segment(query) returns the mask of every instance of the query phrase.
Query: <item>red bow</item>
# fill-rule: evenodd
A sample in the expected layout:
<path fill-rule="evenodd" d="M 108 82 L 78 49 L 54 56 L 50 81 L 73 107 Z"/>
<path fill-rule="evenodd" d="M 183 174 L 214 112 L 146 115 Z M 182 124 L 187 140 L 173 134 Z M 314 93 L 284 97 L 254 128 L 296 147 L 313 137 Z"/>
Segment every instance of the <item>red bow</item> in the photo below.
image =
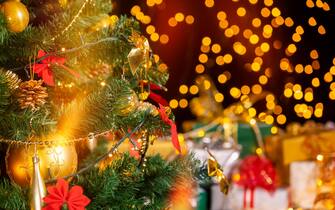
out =
<path fill-rule="evenodd" d="M 244 197 L 244 206 L 246 209 L 246 190 L 250 189 L 251 197 L 250 202 L 250 206 L 252 209 L 254 204 L 253 199 L 254 188 L 258 187 L 262 188 L 272 193 L 275 189 L 276 172 L 270 160 L 262 156 L 254 155 L 245 158 L 242 162 L 240 166 L 240 178 L 237 182 L 237 184 L 242 186 L 245 188 Z"/>
<path fill-rule="evenodd" d="M 76 77 L 80 77 L 80 75 L 67 67 L 64 64 L 66 60 L 66 58 L 49 55 L 45 52 L 43 50 L 39 50 L 38 53 L 37 59 L 44 58 L 39 62 L 41 63 L 34 63 L 33 67 L 33 71 L 38 74 L 38 76 L 42 78 L 45 83 L 50 86 L 54 86 L 54 78 L 53 73 L 51 69 L 51 65 L 56 65 L 60 66 Z"/>
<path fill-rule="evenodd" d="M 163 97 L 152 91 L 153 90 L 159 90 L 163 89 L 159 86 L 153 83 L 150 83 L 150 91 L 149 98 L 156 102 L 156 103 L 161 104 L 164 106 L 168 106 L 168 102 Z"/>
<path fill-rule="evenodd" d="M 78 186 L 73 186 L 69 191 L 69 186 L 68 182 L 63 179 L 59 179 L 56 184 L 55 186 L 51 186 L 47 187 L 48 195 L 42 199 L 47 204 L 43 208 L 43 210 L 57 210 L 61 209 L 64 205 L 67 205 L 68 209 L 71 210 L 85 210 L 85 207 L 90 203 L 90 199 L 83 195 L 83 191 L 82 187 Z"/>
<path fill-rule="evenodd" d="M 162 104 L 164 106 L 168 106 L 168 104 L 167 100 L 163 98 L 163 97 L 156 93 L 151 90 L 160 90 L 164 89 L 160 86 L 153 83 L 149 83 L 146 81 L 140 81 L 140 85 L 143 87 L 145 85 L 149 85 L 150 88 L 149 95 L 148 97 L 158 104 Z"/>
<path fill-rule="evenodd" d="M 176 125 L 174 121 L 170 119 L 169 118 L 166 113 L 165 108 L 162 104 L 159 104 L 159 108 L 160 107 L 158 110 L 161 118 L 163 122 L 171 126 L 171 133 L 172 143 L 175 148 L 181 153 L 181 150 L 179 142 L 177 130 Z"/>

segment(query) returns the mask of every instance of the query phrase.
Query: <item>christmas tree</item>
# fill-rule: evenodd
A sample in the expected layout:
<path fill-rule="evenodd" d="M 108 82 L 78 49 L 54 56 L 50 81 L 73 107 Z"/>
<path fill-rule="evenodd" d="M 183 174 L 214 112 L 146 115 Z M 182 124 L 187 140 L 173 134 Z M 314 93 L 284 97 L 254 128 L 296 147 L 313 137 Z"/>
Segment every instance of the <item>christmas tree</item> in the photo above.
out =
<path fill-rule="evenodd" d="M 172 113 L 165 106 L 165 100 L 151 90 L 165 90 L 164 85 L 168 79 L 168 72 L 165 65 L 152 53 L 147 39 L 140 34 L 138 22 L 123 16 L 119 17 L 112 14 L 112 5 L 110 0 L 38 0 L 28 0 L 22 1 L 6 0 L 1 3 L 0 28 L 0 136 L 2 159 L 2 167 L 0 191 L 0 209 L 54 209 L 67 208 L 108 209 L 161 209 L 169 206 L 169 193 L 174 190 L 175 181 L 193 174 L 189 166 L 193 161 L 188 157 L 181 157 L 169 162 L 158 156 L 147 157 L 146 153 L 149 147 L 158 136 L 171 136 L 172 144 L 180 153 L 180 147 Z M 116 152 L 121 144 L 130 144 L 130 154 Z M 49 187 L 45 193 L 44 183 Z"/>

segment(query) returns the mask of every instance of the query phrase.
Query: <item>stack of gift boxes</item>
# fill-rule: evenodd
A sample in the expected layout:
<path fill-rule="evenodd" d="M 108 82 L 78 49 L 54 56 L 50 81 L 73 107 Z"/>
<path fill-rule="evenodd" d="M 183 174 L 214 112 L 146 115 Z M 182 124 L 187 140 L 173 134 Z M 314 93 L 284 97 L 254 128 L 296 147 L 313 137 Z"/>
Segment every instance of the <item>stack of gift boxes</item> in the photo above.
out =
<path fill-rule="evenodd" d="M 286 210 L 292 208 L 310 209 L 314 208 L 325 209 L 333 209 L 335 205 L 334 201 L 335 197 L 335 158 L 333 154 L 335 151 L 335 131 L 332 123 L 324 124 L 320 124 L 309 121 L 302 125 L 295 123 L 288 125 L 286 130 L 281 130 L 277 135 L 271 135 L 271 126 L 261 123 L 257 123 L 263 138 L 265 147 L 263 152 L 266 158 L 270 159 L 276 169 L 276 190 L 270 193 L 264 189 L 256 188 L 253 197 L 254 210 Z M 239 155 L 239 159 L 235 156 L 231 161 L 227 161 L 227 156 L 228 158 L 237 147 L 229 148 L 212 147 L 211 151 L 221 165 L 225 174 L 230 178 L 231 184 L 228 196 L 221 194 L 218 185 L 213 182 L 213 185 L 205 190 L 202 189 L 202 202 L 197 209 L 228 210 L 243 209 L 243 204 L 245 202 L 245 188 L 234 183 L 234 177 L 238 172 L 238 167 L 240 163 L 244 158 L 256 153 L 258 146 L 254 131 L 248 123 L 238 123 L 235 138 L 240 146 Z M 204 150 L 204 145 L 195 144 L 193 139 L 190 149 L 197 157 L 206 163 L 206 153 Z M 206 147 L 210 146 L 206 143 Z"/>

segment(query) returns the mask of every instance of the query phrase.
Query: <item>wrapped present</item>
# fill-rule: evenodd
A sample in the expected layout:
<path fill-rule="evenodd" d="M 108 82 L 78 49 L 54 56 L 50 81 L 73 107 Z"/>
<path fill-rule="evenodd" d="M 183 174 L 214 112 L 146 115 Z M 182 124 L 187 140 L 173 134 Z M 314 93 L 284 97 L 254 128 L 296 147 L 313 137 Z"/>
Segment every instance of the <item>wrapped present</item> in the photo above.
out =
<path fill-rule="evenodd" d="M 290 179 L 291 197 L 291 201 L 293 206 L 300 207 L 304 209 L 310 209 L 313 207 L 313 203 L 316 196 L 317 189 L 316 180 L 316 169 L 317 169 L 315 161 L 300 161 L 298 162 L 294 162 L 290 164 Z"/>
<path fill-rule="evenodd" d="M 237 135 L 237 139 L 238 143 L 243 146 L 242 147 L 241 156 L 242 158 L 246 156 L 254 153 L 258 146 L 257 143 L 256 137 L 254 132 L 250 125 L 251 124 L 244 123 L 240 123 L 238 124 Z M 261 134 L 263 138 L 267 137 L 271 135 L 271 127 L 273 126 L 266 124 L 262 123 L 258 123 L 258 126 L 260 130 Z"/>
<path fill-rule="evenodd" d="M 280 188 L 276 189 L 273 193 L 269 194 L 266 190 L 259 188 L 255 190 L 254 195 L 254 208 L 252 209 L 259 210 L 287 210 L 289 206 L 289 193 L 287 189 L 285 188 Z M 236 210 L 243 209 L 243 203 L 244 191 L 243 187 L 237 186 L 238 185 L 233 185 L 231 190 L 226 201 L 225 205 L 221 207 L 220 210 Z M 249 197 L 251 196 L 247 196 L 245 197 Z"/>
<path fill-rule="evenodd" d="M 333 144 L 333 140 L 335 137 L 335 130 L 327 128 L 320 124 L 317 124 L 311 121 L 308 121 L 302 126 L 296 123 L 290 124 L 287 128 L 286 132 L 282 134 L 277 135 L 266 138 L 265 143 L 266 152 L 270 159 L 276 163 L 280 163 L 286 166 L 293 162 L 298 161 L 302 161 L 314 159 L 318 154 L 325 153 L 330 153 L 335 151 L 335 144 Z"/>
<path fill-rule="evenodd" d="M 209 130 L 208 128 L 207 133 L 215 132 L 221 129 L 222 130 L 224 134 L 221 135 L 227 136 L 225 132 L 231 133 L 233 138 L 236 140 L 239 145 L 241 145 L 241 153 L 240 155 L 242 158 L 248 155 L 253 154 L 254 154 L 258 146 L 257 140 L 254 131 L 249 123 L 243 123 L 239 122 L 241 123 L 231 124 L 234 126 L 227 128 L 227 126 L 223 125 L 224 126 L 220 125 L 212 126 Z M 264 138 L 270 136 L 271 134 L 271 127 L 273 126 L 263 123 L 257 123 L 258 126 L 262 137 Z M 198 123 L 194 125 L 194 130 L 195 130 L 204 126 L 202 125 Z M 202 130 L 200 128 L 199 133 L 199 134 L 203 134 Z"/>
<path fill-rule="evenodd" d="M 335 144 L 333 144 L 333 140 L 335 137 L 335 130 L 331 129 L 326 126 L 322 124 L 318 124 L 312 121 L 307 121 L 303 126 L 297 123 L 293 123 L 287 126 L 286 131 L 280 134 L 271 136 L 265 139 L 265 150 L 267 155 L 275 164 L 278 172 L 280 185 L 284 185 L 288 184 L 289 172 L 289 165 L 294 162 L 301 161 L 315 160 L 316 156 L 323 153 L 329 153 L 335 151 Z"/>
<path fill-rule="evenodd" d="M 208 194 L 206 190 L 200 187 L 198 189 L 197 202 L 196 206 L 196 210 L 207 210 L 208 204 Z"/>

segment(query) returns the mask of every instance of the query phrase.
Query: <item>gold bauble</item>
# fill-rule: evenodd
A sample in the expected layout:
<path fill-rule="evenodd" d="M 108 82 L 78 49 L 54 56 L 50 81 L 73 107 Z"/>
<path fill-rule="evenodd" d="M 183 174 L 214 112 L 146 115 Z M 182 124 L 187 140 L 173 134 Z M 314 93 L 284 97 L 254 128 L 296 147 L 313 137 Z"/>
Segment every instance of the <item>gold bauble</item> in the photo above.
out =
<path fill-rule="evenodd" d="M 40 159 L 40 172 L 43 180 L 46 180 L 56 178 L 60 178 L 73 173 L 77 171 L 77 155 L 74 144 L 70 145 L 37 146 L 37 153 Z M 10 146 L 7 151 L 6 158 L 6 169 L 9 176 L 14 182 L 21 186 L 29 186 L 33 175 L 33 163 L 31 160 L 34 155 L 34 149 L 35 151 L 33 144 L 28 146 Z"/>
<path fill-rule="evenodd" d="M 9 31 L 14 32 L 16 33 L 21 32 L 26 28 L 29 22 L 29 13 L 25 5 L 20 2 L 20 1 L 13 0 L 9 0 L 4 2 L 1 4 L 1 11 L 4 15 L 6 17 L 7 23 L 7 27 Z"/>
<path fill-rule="evenodd" d="M 133 91 L 132 90 L 131 94 L 123 96 L 119 99 L 120 103 L 118 105 L 118 114 L 122 116 L 126 116 L 137 109 L 139 102 L 138 98 L 135 92 Z"/>

